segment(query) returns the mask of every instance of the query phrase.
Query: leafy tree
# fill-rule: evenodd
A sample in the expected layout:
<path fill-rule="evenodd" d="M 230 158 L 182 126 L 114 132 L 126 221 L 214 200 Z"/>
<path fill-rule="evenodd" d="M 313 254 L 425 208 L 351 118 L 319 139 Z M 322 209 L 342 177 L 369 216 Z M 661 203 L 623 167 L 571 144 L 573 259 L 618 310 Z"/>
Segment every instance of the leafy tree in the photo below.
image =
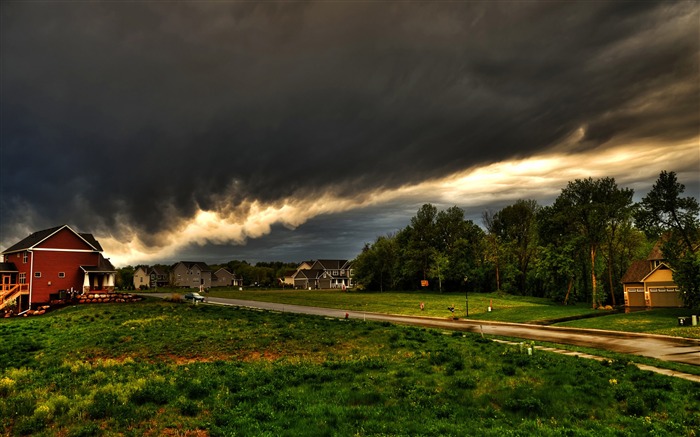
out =
<path fill-rule="evenodd" d="M 593 309 L 600 305 L 596 273 L 596 257 L 601 244 L 606 241 L 608 229 L 611 224 L 620 219 L 620 211 L 629 207 L 632 203 L 632 189 L 620 189 L 613 178 L 608 177 L 595 180 L 591 178 L 576 180 L 567 184 L 553 204 L 554 218 L 559 221 L 564 220 L 570 224 L 569 230 L 581 238 L 586 247 L 589 258 L 591 296 Z"/>
<path fill-rule="evenodd" d="M 494 265 L 495 271 L 496 290 L 501 291 L 501 277 L 502 244 L 496 230 L 495 219 L 494 214 L 489 211 L 484 211 L 482 214 L 482 221 L 488 232 L 484 239 L 487 247 L 487 256 L 490 262 Z"/>
<path fill-rule="evenodd" d="M 406 230 L 406 235 L 408 238 L 406 249 L 406 253 L 409 259 L 407 265 L 421 275 L 421 279 L 428 279 L 429 272 L 435 250 L 437 230 L 435 223 L 437 215 L 437 208 L 430 204 L 424 204 L 418 211 L 416 215 L 412 218 L 409 226 Z"/>
<path fill-rule="evenodd" d="M 378 236 L 374 244 L 365 244 L 361 253 L 353 262 L 354 280 L 361 289 L 375 290 L 384 291 L 385 287 L 389 289 L 396 289 L 399 256 L 396 239 L 393 235 Z"/>
<path fill-rule="evenodd" d="M 436 252 L 433 256 L 433 263 L 430 270 L 431 276 L 437 278 L 438 282 L 438 288 L 441 293 L 442 289 L 443 280 L 447 271 L 449 263 L 449 259 L 444 253 L 440 252 Z"/>
<path fill-rule="evenodd" d="M 505 250 L 515 259 L 517 271 L 517 290 L 523 294 L 527 293 L 527 279 L 529 269 L 537 248 L 536 215 L 540 206 L 533 200 L 518 200 L 515 204 L 505 207 L 494 215 L 490 224 L 490 232 L 494 233 Z"/>
<path fill-rule="evenodd" d="M 556 210 L 552 205 L 540 209 L 537 216 L 540 246 L 540 255 L 537 261 L 537 275 L 547 288 L 547 295 L 553 299 L 561 302 L 566 305 L 571 301 L 575 302 L 577 298 L 577 284 L 583 276 L 580 272 L 583 264 L 581 260 L 587 259 L 582 254 L 581 248 L 583 244 L 581 235 L 577 232 L 575 227 L 565 217 L 562 211 Z"/>
<path fill-rule="evenodd" d="M 117 269 L 115 284 L 118 289 L 129 289 L 133 288 L 133 278 L 135 270 L 134 266 L 128 265 L 128 266 Z"/>
<path fill-rule="evenodd" d="M 679 288 L 685 304 L 692 308 L 700 308 L 700 254 L 698 248 L 700 237 L 700 207 L 697 200 L 691 197 L 681 197 L 686 187 L 677 181 L 675 172 L 662 171 L 650 192 L 645 196 L 637 207 L 635 215 L 637 226 L 641 229 L 651 238 L 658 239 L 663 235 L 662 251 L 673 271 L 673 277 Z"/>

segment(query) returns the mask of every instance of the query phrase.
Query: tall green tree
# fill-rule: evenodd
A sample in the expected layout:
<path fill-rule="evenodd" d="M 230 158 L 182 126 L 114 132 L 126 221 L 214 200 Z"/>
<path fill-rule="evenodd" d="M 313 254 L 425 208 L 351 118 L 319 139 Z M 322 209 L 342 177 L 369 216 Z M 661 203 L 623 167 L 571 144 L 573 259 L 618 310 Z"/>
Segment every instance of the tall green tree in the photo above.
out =
<path fill-rule="evenodd" d="M 437 238 L 437 230 L 436 226 L 437 208 L 431 204 L 424 204 L 418 211 L 416 215 L 411 218 L 411 222 L 407 230 L 408 238 L 408 242 L 407 253 L 410 259 L 410 265 L 419 271 L 422 279 L 428 279 L 430 268 L 433 263 Z"/>
<path fill-rule="evenodd" d="M 495 214 L 487 210 L 482 213 L 482 222 L 487 231 L 485 238 L 485 244 L 487 247 L 487 258 L 494 265 L 496 290 L 501 291 L 501 262 L 503 257 L 502 254 L 502 245 L 496 229 L 495 220 Z"/>
<path fill-rule="evenodd" d="M 517 281 L 516 288 L 522 295 L 527 293 L 527 281 L 529 270 L 537 248 L 537 227 L 536 216 L 540 207 L 535 200 L 518 200 L 515 204 L 505 207 L 494 215 L 490 226 L 491 230 L 509 253 L 511 258 L 515 260 L 517 272 Z"/>
<path fill-rule="evenodd" d="M 614 179 L 607 177 L 595 180 L 591 178 L 576 180 L 567 184 L 553 204 L 553 209 L 558 220 L 567 220 L 571 225 L 571 229 L 581 237 L 583 242 L 586 246 L 589 258 L 591 296 L 593 308 L 597 308 L 600 304 L 596 271 L 596 259 L 601 244 L 606 241 L 607 234 L 609 227 L 618 217 L 618 210 L 627 207 L 632 204 L 632 190 L 618 187 Z"/>
<path fill-rule="evenodd" d="M 700 207 L 697 200 L 691 197 L 681 197 L 685 190 L 685 186 L 677 181 L 677 177 L 675 172 L 662 171 L 652 189 L 642 200 L 637 207 L 635 215 L 637 226 L 645 232 L 648 237 L 656 239 L 663 237 L 662 252 L 673 271 L 673 277 L 679 288 L 685 304 L 692 308 L 700 308 L 700 252 L 698 248 L 700 241 Z"/>

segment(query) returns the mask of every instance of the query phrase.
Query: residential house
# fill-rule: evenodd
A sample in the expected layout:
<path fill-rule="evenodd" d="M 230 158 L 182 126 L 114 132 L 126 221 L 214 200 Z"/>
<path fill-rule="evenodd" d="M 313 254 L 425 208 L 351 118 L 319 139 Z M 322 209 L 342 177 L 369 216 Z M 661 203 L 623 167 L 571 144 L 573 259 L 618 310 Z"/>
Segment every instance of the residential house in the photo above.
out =
<path fill-rule="evenodd" d="M 135 289 L 163 287 L 169 285 L 169 273 L 164 267 L 160 266 L 148 267 L 150 266 L 138 266 L 134 272 L 133 284 Z"/>
<path fill-rule="evenodd" d="M 210 267 L 204 262 L 197 262 L 181 261 L 172 266 L 170 273 L 170 284 L 175 287 L 196 288 L 200 287 L 209 288 L 212 286 L 212 272 Z"/>
<path fill-rule="evenodd" d="M 138 290 L 142 289 L 149 288 L 150 284 L 150 276 L 149 272 L 150 268 L 147 266 L 137 266 L 134 272 L 133 279 L 133 283 L 134 289 Z"/>
<path fill-rule="evenodd" d="M 76 232 L 66 224 L 56 227 L 35 232 L 3 251 L 3 257 L 1 270 L 2 286 L 0 293 L 0 310 L 18 298 L 19 307 L 25 309 L 35 304 L 47 303 L 60 297 L 61 293 L 71 292 L 80 293 L 95 291 L 108 292 L 114 291 L 116 268 L 102 255 L 103 249 L 92 234 Z"/>
<path fill-rule="evenodd" d="M 308 263 L 302 263 L 293 276 L 294 284 L 295 288 L 329 289 L 338 288 L 352 288 L 352 270 L 349 260 L 316 260 L 310 264 Z"/>
<path fill-rule="evenodd" d="M 163 287 L 169 285 L 169 272 L 167 267 L 159 266 L 153 266 L 150 270 L 150 279 L 151 287 Z"/>
<path fill-rule="evenodd" d="M 297 271 L 298 270 L 292 269 L 288 269 L 290 270 L 287 270 L 283 273 L 281 278 L 278 278 L 278 282 L 279 286 L 284 287 L 288 286 L 293 287 L 294 287 L 294 276 Z"/>
<path fill-rule="evenodd" d="M 242 279 L 238 277 L 233 273 L 232 273 L 225 268 L 220 268 L 214 272 L 212 278 L 212 286 L 242 286 Z"/>
<path fill-rule="evenodd" d="M 660 248 L 660 244 L 657 244 L 650 253 L 646 260 L 634 261 L 620 281 L 623 283 L 625 307 L 644 307 L 648 308 L 659 307 L 682 307 L 683 303 L 677 286 L 673 280 L 673 273 L 671 269 L 666 263 Z"/>

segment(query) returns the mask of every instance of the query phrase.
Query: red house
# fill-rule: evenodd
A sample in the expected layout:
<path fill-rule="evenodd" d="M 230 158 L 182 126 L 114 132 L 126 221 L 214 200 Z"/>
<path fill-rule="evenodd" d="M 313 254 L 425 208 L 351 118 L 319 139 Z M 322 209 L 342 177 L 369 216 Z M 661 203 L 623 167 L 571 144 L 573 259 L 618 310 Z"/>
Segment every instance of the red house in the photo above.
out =
<path fill-rule="evenodd" d="M 93 291 L 112 292 L 114 289 L 116 270 L 110 262 L 102 256 L 103 250 L 98 241 L 90 234 L 76 232 L 67 225 L 35 232 L 2 252 L 3 261 L 0 265 L 0 274 L 2 278 L 2 287 L 0 293 L 0 310 L 18 298 L 19 310 L 30 308 L 34 304 L 48 303 L 52 300 L 61 298 L 61 294 L 75 293 L 80 294 Z"/>

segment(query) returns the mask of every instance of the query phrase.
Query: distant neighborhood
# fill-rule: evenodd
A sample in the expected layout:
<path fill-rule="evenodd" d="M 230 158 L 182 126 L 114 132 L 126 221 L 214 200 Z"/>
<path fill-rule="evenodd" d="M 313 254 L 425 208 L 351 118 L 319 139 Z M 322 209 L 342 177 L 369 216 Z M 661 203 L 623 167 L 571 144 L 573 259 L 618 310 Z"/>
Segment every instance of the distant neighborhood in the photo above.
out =
<path fill-rule="evenodd" d="M 206 289 L 213 287 L 241 287 L 254 284 L 245 284 L 242 276 L 224 267 L 213 268 L 200 261 L 180 261 L 170 267 L 158 266 L 137 266 L 134 271 L 133 278 L 133 288 L 138 289 L 165 287 L 199 288 Z M 353 287 L 351 262 L 347 260 L 316 260 L 303 262 L 295 269 L 286 270 L 282 276 L 277 278 L 277 286 L 301 289 L 345 289 Z"/>
<path fill-rule="evenodd" d="M 258 286 L 262 281 L 244 282 L 242 274 L 226 267 L 211 267 L 202 261 L 180 261 L 171 266 L 136 266 L 129 283 L 124 283 L 120 273 L 103 254 L 103 248 L 91 233 L 78 233 L 67 224 L 32 233 L 3 251 L 0 266 L 2 285 L 0 289 L 0 312 L 22 313 L 34 306 L 51 304 L 86 295 L 99 295 L 98 299 L 108 301 L 107 295 L 117 292 L 120 288 L 139 290 L 162 287 L 197 288 Z M 324 259 L 303 262 L 293 269 L 281 269 L 274 286 L 302 289 L 348 289 L 353 287 L 352 266 L 349 260 Z M 238 268 L 249 270 L 253 267 L 244 262 L 238 262 Z"/>

